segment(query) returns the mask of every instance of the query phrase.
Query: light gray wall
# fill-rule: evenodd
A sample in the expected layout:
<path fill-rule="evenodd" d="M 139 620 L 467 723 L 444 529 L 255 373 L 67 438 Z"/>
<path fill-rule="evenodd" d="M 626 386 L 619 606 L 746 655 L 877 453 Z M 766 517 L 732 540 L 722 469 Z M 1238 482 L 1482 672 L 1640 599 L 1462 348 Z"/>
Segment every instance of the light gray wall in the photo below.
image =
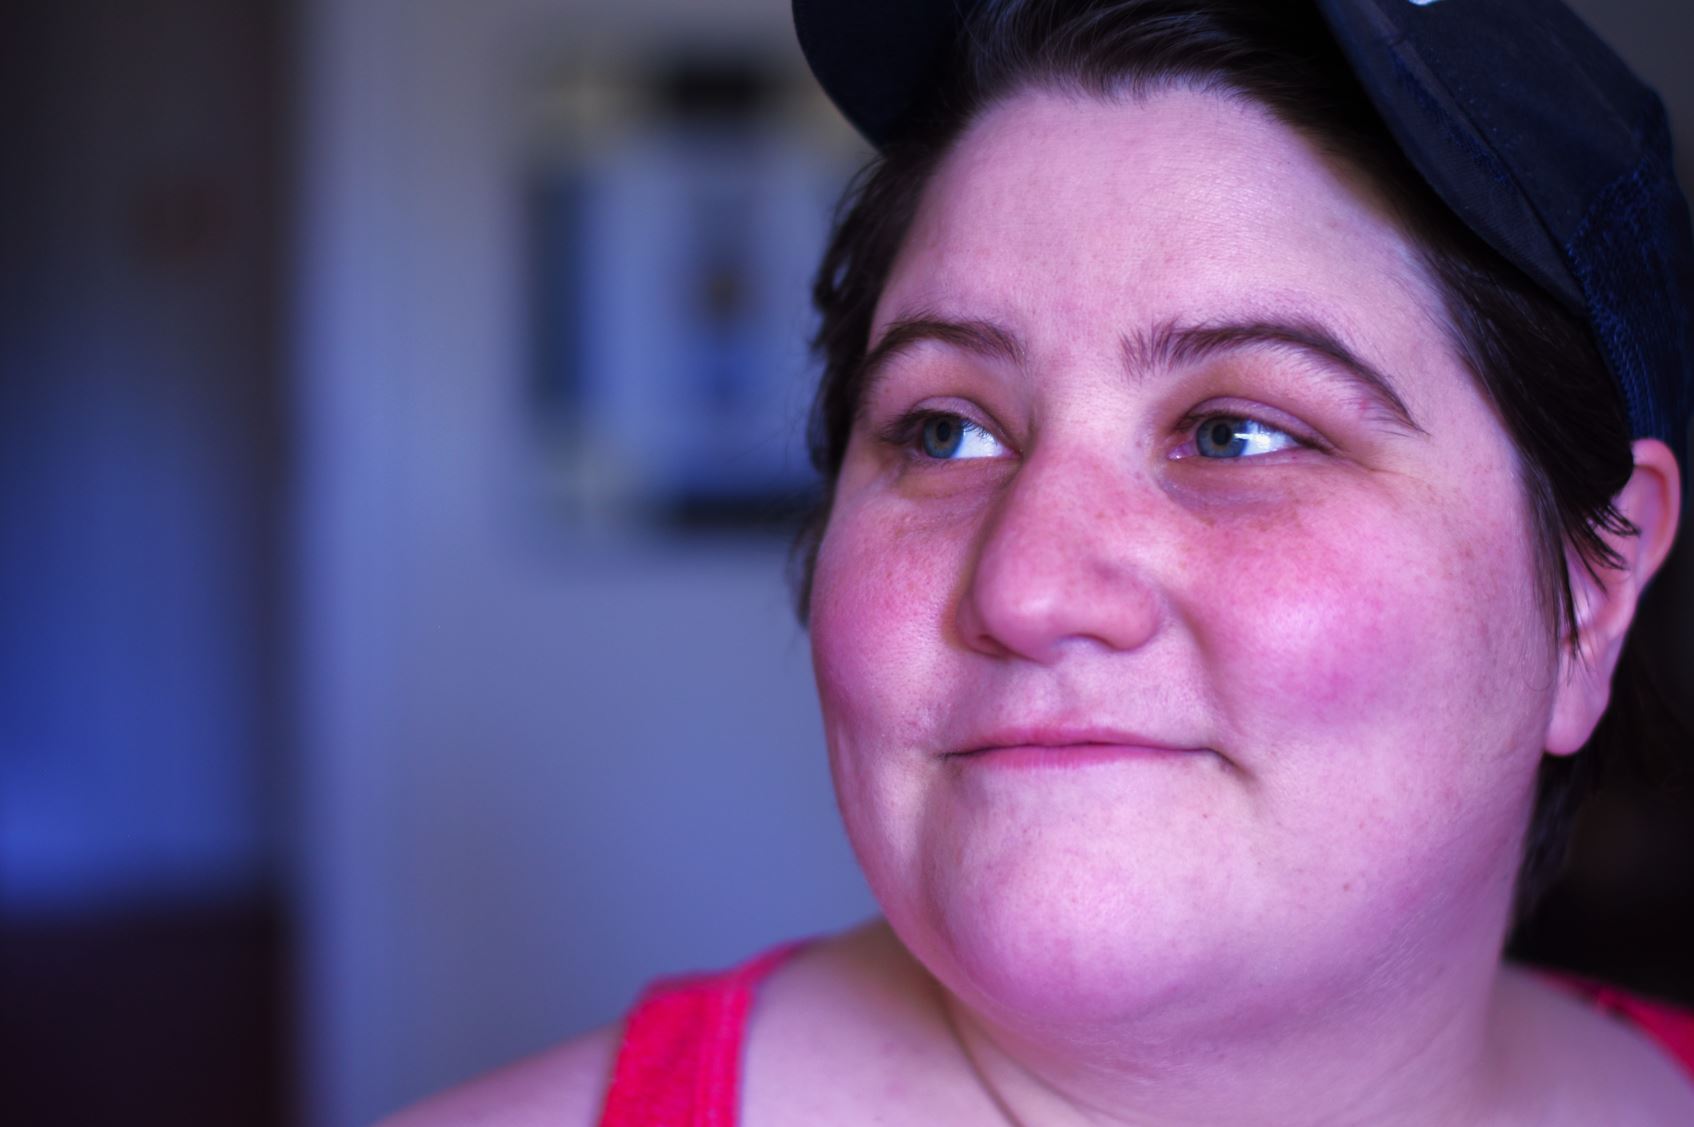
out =
<path fill-rule="evenodd" d="M 743 35 L 793 64 L 784 0 L 709 5 L 324 0 L 311 6 L 305 42 L 304 230 L 300 350 L 303 798 L 300 838 L 305 1053 L 314 1123 L 350 1126 L 441 1086 L 617 1015 L 654 974 L 730 963 L 785 937 L 844 926 L 872 910 L 833 810 L 803 636 L 789 614 L 780 543 L 580 541 L 538 520 L 528 503 L 539 468 L 522 409 L 524 101 L 558 59 L 651 47 L 654 35 L 691 39 Z"/>

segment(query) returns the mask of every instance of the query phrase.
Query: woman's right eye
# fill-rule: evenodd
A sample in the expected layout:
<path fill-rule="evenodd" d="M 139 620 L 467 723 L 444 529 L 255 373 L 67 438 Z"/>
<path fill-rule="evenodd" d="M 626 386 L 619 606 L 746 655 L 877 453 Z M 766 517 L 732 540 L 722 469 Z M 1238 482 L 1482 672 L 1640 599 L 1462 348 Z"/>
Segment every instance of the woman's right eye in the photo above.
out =
<path fill-rule="evenodd" d="M 918 462 L 964 461 L 1002 458 L 1012 453 L 1009 447 L 985 426 L 957 413 L 930 409 L 919 409 L 908 412 L 876 433 L 883 444 Z"/>
<path fill-rule="evenodd" d="M 1007 452 L 1003 444 L 987 429 L 959 415 L 946 413 L 929 413 L 916 420 L 918 424 L 914 438 L 914 446 L 927 458 L 947 461 L 1001 457 Z"/>

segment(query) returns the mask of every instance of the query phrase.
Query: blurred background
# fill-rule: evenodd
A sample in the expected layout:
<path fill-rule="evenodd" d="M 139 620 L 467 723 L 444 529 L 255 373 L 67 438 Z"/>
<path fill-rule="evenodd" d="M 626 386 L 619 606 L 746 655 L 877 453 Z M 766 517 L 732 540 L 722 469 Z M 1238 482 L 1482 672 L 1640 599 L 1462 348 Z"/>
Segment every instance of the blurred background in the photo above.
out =
<path fill-rule="evenodd" d="M 838 189 L 867 154 L 806 79 L 783 0 L 62 0 L 11 7 L 0 25 L 0 111 L 6 127 L 0 247 L 0 1122 L 20 1124 L 239 1124 L 347 1127 L 617 1015 L 654 974 L 732 963 L 781 938 L 840 928 L 873 911 L 833 811 L 804 636 L 784 580 L 788 539 L 811 486 L 799 440 L 811 383 L 806 285 Z M 1649 794 L 1615 791 L 1588 811 L 1568 877 L 1518 942 L 1523 953 L 1694 1003 L 1694 803 L 1687 787 Z M 1694 10 L 1653 0 L 1580 0 L 1576 5 L 1664 92 L 1694 169 Z M 1678 708 L 1694 700 L 1687 639 L 1694 636 L 1694 553 L 1681 551 L 1645 615 L 1663 692 Z"/>

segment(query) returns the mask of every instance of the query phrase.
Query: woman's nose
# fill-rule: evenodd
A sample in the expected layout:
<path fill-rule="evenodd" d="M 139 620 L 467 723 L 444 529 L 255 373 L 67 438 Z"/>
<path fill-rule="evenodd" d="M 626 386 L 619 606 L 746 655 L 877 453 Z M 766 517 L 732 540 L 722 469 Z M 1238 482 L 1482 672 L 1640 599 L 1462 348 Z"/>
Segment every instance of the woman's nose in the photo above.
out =
<path fill-rule="evenodd" d="M 956 614 L 965 644 L 995 656 L 1013 655 L 1047 665 L 1081 644 L 1126 651 L 1142 646 L 1157 633 L 1166 615 L 1165 597 L 1155 577 L 1161 544 L 1160 496 L 1153 486 L 1126 480 L 1108 466 L 1025 463 L 985 522 Z"/>

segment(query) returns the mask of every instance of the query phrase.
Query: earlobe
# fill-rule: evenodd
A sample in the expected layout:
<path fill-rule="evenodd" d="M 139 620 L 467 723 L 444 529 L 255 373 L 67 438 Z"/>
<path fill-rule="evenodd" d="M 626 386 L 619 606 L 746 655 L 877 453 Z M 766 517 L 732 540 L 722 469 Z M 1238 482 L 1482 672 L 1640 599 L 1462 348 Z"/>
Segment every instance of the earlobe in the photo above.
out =
<path fill-rule="evenodd" d="M 1560 647 L 1558 688 L 1546 739 L 1546 751 L 1551 754 L 1573 754 L 1586 744 L 1609 703 L 1612 676 L 1634 617 L 1641 593 L 1667 557 L 1676 534 L 1681 504 L 1681 476 L 1675 457 L 1663 442 L 1646 438 L 1633 443 L 1635 470 L 1613 502 L 1618 512 L 1635 530 L 1635 535 L 1604 534 L 1622 564 L 1616 568 L 1600 568 L 1598 578 L 1571 553 L 1568 566 L 1580 645 Z"/>

